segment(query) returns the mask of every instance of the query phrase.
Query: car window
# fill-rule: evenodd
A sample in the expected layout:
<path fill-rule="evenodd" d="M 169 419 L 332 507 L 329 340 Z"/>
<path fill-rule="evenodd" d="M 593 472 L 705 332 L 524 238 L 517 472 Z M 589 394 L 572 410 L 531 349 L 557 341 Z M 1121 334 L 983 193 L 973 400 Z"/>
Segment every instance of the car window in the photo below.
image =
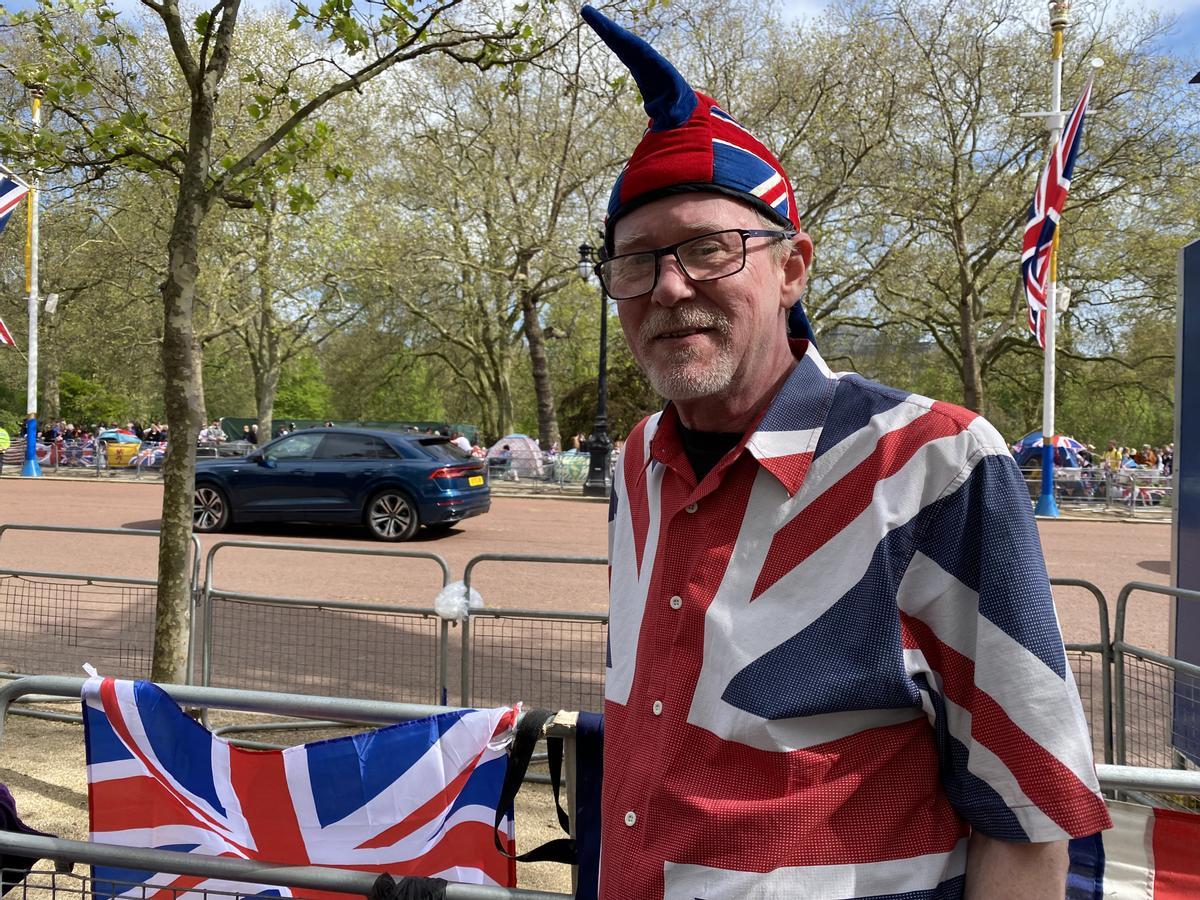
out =
<path fill-rule="evenodd" d="M 392 458 L 397 455 L 385 442 L 378 438 L 370 435 L 332 433 L 325 435 L 325 439 L 320 448 L 318 457 L 322 459 L 367 459 Z"/>
<path fill-rule="evenodd" d="M 303 460 L 312 458 L 318 444 L 325 435 L 317 434 L 294 434 L 286 437 L 268 447 L 264 452 L 268 458 L 276 460 Z"/>
<path fill-rule="evenodd" d="M 444 437 L 431 437 L 429 438 L 422 438 L 417 442 L 427 454 L 438 460 L 455 462 L 470 459 L 471 455 Z"/>

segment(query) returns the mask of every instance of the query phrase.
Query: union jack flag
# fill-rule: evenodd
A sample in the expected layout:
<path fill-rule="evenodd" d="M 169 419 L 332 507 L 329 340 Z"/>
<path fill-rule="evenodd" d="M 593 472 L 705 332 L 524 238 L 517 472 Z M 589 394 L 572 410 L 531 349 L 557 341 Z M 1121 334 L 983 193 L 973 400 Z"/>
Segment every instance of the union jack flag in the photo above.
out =
<path fill-rule="evenodd" d="M 506 749 L 519 709 L 459 710 L 358 735 L 267 752 L 235 748 L 186 715 L 165 692 L 151 682 L 90 678 L 83 687 L 91 840 L 105 843 L 303 865 L 307 864 L 507 886 L 515 885 L 515 864 L 494 848 L 493 823 L 507 764 Z M 225 883 L 217 879 L 97 867 L 94 871 L 96 897 L 135 896 L 149 900 L 201 900 L 205 889 L 292 896 L 287 888 Z M 512 849 L 512 815 L 508 809 L 502 829 Z"/>
<path fill-rule="evenodd" d="M 0 233 L 4 230 L 13 211 L 20 202 L 29 193 L 29 187 L 10 175 L 0 176 Z"/>
<path fill-rule="evenodd" d="M 11 333 L 1 318 L 0 320 L 0 347 L 5 345 L 15 347 L 16 343 Z M 0 231 L 4 227 L 0 224 Z"/>
<path fill-rule="evenodd" d="M 1021 262 L 1023 283 L 1028 306 L 1028 324 L 1040 347 L 1045 348 L 1045 319 L 1047 312 L 1046 299 L 1052 248 L 1059 220 L 1069 192 L 1074 165 L 1080 146 L 1085 115 L 1092 88 L 1093 79 L 1089 78 L 1059 140 L 1052 149 L 1049 160 L 1039 180 L 1024 233 Z"/>

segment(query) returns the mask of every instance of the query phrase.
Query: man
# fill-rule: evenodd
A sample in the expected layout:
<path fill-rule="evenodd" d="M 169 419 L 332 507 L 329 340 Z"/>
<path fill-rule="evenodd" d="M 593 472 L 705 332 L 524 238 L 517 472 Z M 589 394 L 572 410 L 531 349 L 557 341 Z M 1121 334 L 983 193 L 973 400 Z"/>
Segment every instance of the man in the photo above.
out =
<path fill-rule="evenodd" d="M 1141 467 L 1157 468 L 1158 460 L 1157 455 L 1149 443 L 1144 443 L 1139 451 L 1133 457 L 1136 464 Z"/>
<path fill-rule="evenodd" d="M 471 443 L 462 432 L 456 431 L 453 434 L 451 442 L 455 444 L 458 448 L 469 454 L 472 447 Z"/>
<path fill-rule="evenodd" d="M 629 433 L 616 475 L 610 514 L 611 593 L 602 820 L 602 898 L 878 897 L 1063 898 L 1068 837 L 1094 834 L 1110 824 L 1095 778 L 1090 737 L 1062 646 L 1026 489 L 1001 437 L 974 413 L 828 370 L 808 335 L 799 303 L 812 255 L 786 175 L 770 152 L 710 98 L 696 92 L 645 43 L 586 6 L 583 16 L 634 73 L 652 121 L 613 190 L 608 210 L 605 259 L 597 267 L 637 362 L 669 405 Z"/>
<path fill-rule="evenodd" d="M 1106 451 L 1103 456 L 1104 465 L 1111 471 L 1115 472 L 1119 471 L 1122 465 L 1123 455 L 1115 440 L 1110 440 Z"/>

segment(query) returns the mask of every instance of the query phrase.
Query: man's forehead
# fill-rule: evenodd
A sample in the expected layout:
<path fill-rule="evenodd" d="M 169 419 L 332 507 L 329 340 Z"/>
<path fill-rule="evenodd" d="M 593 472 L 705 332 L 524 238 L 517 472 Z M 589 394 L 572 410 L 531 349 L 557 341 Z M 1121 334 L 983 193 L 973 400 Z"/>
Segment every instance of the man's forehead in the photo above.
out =
<path fill-rule="evenodd" d="M 613 239 L 617 253 L 628 248 L 657 246 L 685 239 L 689 236 L 723 230 L 757 226 L 758 220 L 754 211 L 747 205 L 736 200 L 715 194 L 697 193 L 667 197 L 638 208 L 620 219 L 613 228 Z"/>

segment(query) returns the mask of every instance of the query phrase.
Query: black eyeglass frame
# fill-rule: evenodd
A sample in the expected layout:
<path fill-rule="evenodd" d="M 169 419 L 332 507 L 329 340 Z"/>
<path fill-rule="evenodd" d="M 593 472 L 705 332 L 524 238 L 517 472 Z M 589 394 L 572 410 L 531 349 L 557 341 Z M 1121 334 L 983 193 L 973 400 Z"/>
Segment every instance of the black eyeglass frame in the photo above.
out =
<path fill-rule="evenodd" d="M 665 256 L 670 255 L 674 257 L 682 272 L 689 280 L 701 283 L 715 281 L 737 274 L 745 268 L 747 250 L 746 241 L 752 237 L 767 237 L 784 240 L 792 239 L 798 232 L 794 229 L 779 230 L 759 229 L 724 229 L 688 238 L 675 244 L 651 250 L 637 251 L 602 259 L 592 268 L 609 298 L 618 302 L 624 302 L 652 293 L 657 285 L 661 270 L 660 261 Z M 718 235 L 737 232 L 742 240 L 742 263 L 737 269 L 711 278 L 695 278 L 688 271 L 686 266 L 678 254 L 678 248 L 689 243 Z M 620 259 L 636 256 L 644 256 L 648 254 L 654 256 L 654 276 L 650 287 L 640 293 L 622 297 L 613 296 L 602 270 L 604 266 Z"/>

